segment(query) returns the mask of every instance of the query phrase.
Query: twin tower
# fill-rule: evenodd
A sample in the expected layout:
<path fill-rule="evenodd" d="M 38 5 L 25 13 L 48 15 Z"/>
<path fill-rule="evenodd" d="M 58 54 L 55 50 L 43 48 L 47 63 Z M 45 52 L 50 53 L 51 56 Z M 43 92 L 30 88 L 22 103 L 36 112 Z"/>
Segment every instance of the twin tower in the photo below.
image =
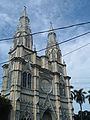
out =
<path fill-rule="evenodd" d="M 11 100 L 12 108 L 9 118 L 9 120 L 73 120 L 72 113 L 73 113 L 72 108 L 72 102 L 70 94 L 70 78 L 67 74 L 66 69 L 66 65 L 64 61 L 63 63 L 61 51 L 58 44 L 56 38 L 57 40 L 56 35 L 52 27 L 50 29 L 48 33 L 48 39 L 46 48 L 47 48 L 45 51 L 45 55 L 41 56 L 38 56 L 37 51 L 34 49 L 33 51 L 33 37 L 31 31 L 29 27 L 29 19 L 26 12 L 26 8 L 25 7 L 22 15 L 19 20 L 19 25 L 16 32 L 14 36 L 13 47 L 14 48 L 10 49 L 9 56 L 9 63 L 3 65 L 3 81 L 2 90 L 1 94 L 10 99 Z"/>

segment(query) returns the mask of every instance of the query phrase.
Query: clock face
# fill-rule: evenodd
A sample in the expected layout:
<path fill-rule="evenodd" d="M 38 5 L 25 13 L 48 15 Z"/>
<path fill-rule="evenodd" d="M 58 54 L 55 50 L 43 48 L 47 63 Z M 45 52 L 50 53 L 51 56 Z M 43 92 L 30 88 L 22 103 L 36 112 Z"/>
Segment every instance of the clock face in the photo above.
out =
<path fill-rule="evenodd" d="M 42 80 L 41 83 L 41 89 L 46 93 L 50 93 L 52 91 L 52 87 L 51 83 L 47 80 Z"/>

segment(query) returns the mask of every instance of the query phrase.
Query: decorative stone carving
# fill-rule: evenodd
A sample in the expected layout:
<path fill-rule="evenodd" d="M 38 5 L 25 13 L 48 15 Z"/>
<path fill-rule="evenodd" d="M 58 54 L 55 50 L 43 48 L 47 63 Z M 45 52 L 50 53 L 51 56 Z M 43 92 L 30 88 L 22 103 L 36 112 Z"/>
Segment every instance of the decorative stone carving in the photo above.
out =
<path fill-rule="evenodd" d="M 49 93 L 51 93 L 52 89 L 52 85 L 51 84 L 48 80 L 45 79 L 41 81 L 41 88 L 44 92 L 48 94 Z"/>
<path fill-rule="evenodd" d="M 61 116 L 62 120 L 69 120 L 70 116 L 69 118 L 69 114 L 68 114 L 66 109 L 65 108 L 61 108 Z"/>
<path fill-rule="evenodd" d="M 18 109 L 16 112 L 16 120 L 19 120 L 20 118 L 20 111 Z"/>
<path fill-rule="evenodd" d="M 20 120 L 25 120 L 23 119 L 28 120 L 33 120 L 33 113 L 31 112 L 33 107 L 28 104 L 30 103 L 25 104 L 24 106 L 20 106 L 22 107 L 21 115 L 20 116 Z"/>

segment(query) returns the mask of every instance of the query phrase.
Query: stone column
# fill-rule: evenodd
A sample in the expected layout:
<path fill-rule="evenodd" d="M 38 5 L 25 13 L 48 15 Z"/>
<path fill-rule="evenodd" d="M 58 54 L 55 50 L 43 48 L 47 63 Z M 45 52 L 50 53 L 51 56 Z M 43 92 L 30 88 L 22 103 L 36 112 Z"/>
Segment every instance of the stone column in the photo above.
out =
<path fill-rule="evenodd" d="M 52 65 L 53 67 L 54 79 L 53 78 L 54 90 L 55 99 L 56 103 L 55 101 L 56 111 L 57 116 L 56 120 L 60 120 L 60 99 L 59 86 L 59 79 L 58 66 L 57 62 L 53 62 Z"/>
<path fill-rule="evenodd" d="M 20 101 L 21 86 L 21 79 L 22 65 L 22 58 L 17 57 L 13 59 L 13 65 L 12 76 L 11 87 L 10 94 L 10 98 L 12 102 L 12 108 L 13 106 L 11 114 L 11 120 L 19 120 L 17 119 L 16 118 L 16 111 L 18 110 L 19 112 L 20 108 L 20 104 L 19 99 Z"/>
<path fill-rule="evenodd" d="M 1 95 L 5 95 L 6 90 L 7 88 L 7 86 L 8 82 L 7 84 L 8 80 L 8 64 L 4 64 L 3 67 L 3 83 L 2 88 Z"/>
<path fill-rule="evenodd" d="M 38 116 L 39 112 L 39 105 L 38 107 L 39 99 L 39 69 L 37 64 L 36 55 L 38 54 L 34 53 L 33 56 L 33 88 L 34 92 L 33 105 L 33 106 L 34 120 L 39 120 L 39 114 Z"/>

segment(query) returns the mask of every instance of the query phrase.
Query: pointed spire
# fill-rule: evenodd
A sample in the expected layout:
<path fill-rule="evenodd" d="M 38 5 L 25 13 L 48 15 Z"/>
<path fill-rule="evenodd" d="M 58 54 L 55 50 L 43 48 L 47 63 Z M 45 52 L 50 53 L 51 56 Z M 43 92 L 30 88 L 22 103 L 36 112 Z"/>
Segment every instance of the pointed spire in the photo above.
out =
<path fill-rule="evenodd" d="M 50 30 L 53 30 L 53 26 L 51 20 L 50 23 Z"/>
<path fill-rule="evenodd" d="M 52 22 L 50 20 L 50 26 L 48 36 L 51 34 L 54 34 L 52 35 L 56 36 L 56 33 L 54 31 Z"/>
<path fill-rule="evenodd" d="M 48 42 L 50 45 L 51 47 L 52 44 L 56 44 L 56 33 L 54 32 L 52 22 L 50 22 L 50 27 L 48 35 Z"/>
<path fill-rule="evenodd" d="M 27 6 L 24 6 L 24 10 L 23 11 L 22 16 L 26 17 L 27 16 L 26 7 Z"/>
<path fill-rule="evenodd" d="M 46 56 L 48 56 L 50 61 L 53 61 L 58 60 L 56 61 L 61 62 L 60 57 L 61 59 L 61 52 L 57 41 L 56 34 L 54 31 L 51 21 L 50 23 L 50 29 L 48 35 L 48 39 L 46 52 Z"/>
<path fill-rule="evenodd" d="M 28 15 L 27 15 L 26 6 L 25 5 L 22 13 L 20 19 L 19 19 L 19 24 L 18 24 L 16 32 L 15 32 L 15 37 L 18 37 L 18 39 L 16 39 L 14 41 L 16 41 L 14 43 L 16 42 L 17 44 L 14 44 L 14 47 L 16 47 L 16 45 L 18 45 L 18 44 L 23 44 L 25 47 L 28 47 L 29 49 L 32 49 L 32 45 L 33 45 L 33 39 L 32 39 L 32 35 L 28 36 L 28 39 L 27 39 L 26 35 L 28 35 L 31 34 L 31 30 L 29 25 L 29 22 L 30 20 L 29 20 Z M 22 37 L 22 41 L 21 40 L 19 40 L 20 39 L 20 36 L 24 36 Z M 28 41 L 30 41 L 29 43 Z M 18 42 L 18 41 L 20 41 Z M 21 42 L 19 43 L 19 42 Z M 27 43 L 27 44 L 26 44 Z"/>
<path fill-rule="evenodd" d="M 54 33 L 53 26 L 52 22 L 50 20 L 50 24 L 49 33 Z"/>
<path fill-rule="evenodd" d="M 21 16 L 19 20 L 20 20 L 20 25 L 23 27 L 27 27 L 29 24 L 29 19 L 27 15 L 26 8 L 26 6 L 24 6 L 24 9 Z"/>

